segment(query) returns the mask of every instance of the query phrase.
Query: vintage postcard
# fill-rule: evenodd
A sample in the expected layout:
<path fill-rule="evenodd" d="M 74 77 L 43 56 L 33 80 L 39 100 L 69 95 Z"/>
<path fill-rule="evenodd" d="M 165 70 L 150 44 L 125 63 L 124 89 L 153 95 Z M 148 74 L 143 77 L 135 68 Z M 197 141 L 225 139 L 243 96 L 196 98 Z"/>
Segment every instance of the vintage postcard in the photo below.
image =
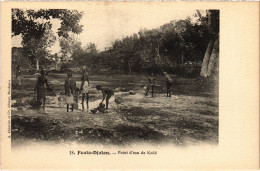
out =
<path fill-rule="evenodd" d="M 42 169 L 58 169 L 62 170 L 85 169 L 113 169 L 117 170 L 138 169 L 259 169 L 259 2 L 253 2 L 131 2 L 1 2 L 1 9 L 1 169 Z"/>

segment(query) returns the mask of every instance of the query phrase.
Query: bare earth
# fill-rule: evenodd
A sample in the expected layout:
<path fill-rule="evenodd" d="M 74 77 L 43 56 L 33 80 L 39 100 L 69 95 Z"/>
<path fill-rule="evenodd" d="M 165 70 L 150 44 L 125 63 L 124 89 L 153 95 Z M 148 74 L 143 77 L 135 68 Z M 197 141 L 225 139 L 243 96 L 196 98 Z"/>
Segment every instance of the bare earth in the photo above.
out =
<path fill-rule="evenodd" d="M 36 80 L 36 76 L 24 75 L 23 89 L 20 91 L 13 86 L 12 95 L 12 146 L 18 146 L 25 143 L 34 141 L 53 142 L 71 142 L 122 145 L 127 145 L 138 142 L 142 142 L 155 144 L 166 143 L 173 143 L 177 145 L 197 144 L 202 142 L 218 144 L 218 127 L 219 123 L 218 104 L 218 86 L 214 84 L 191 78 L 175 78 L 173 86 L 173 97 L 166 97 L 165 90 L 165 84 L 162 76 L 157 76 L 155 97 L 152 98 L 150 94 L 146 97 L 143 88 L 147 83 L 147 76 L 143 75 L 105 75 L 101 76 L 95 75 L 90 76 L 90 86 L 92 87 L 90 93 L 90 109 L 96 107 L 101 101 L 101 93 L 95 90 L 95 86 L 99 84 L 106 87 L 111 87 L 116 91 L 115 96 L 111 98 L 111 102 L 110 109 L 104 113 L 100 112 L 94 114 L 89 111 L 82 111 L 79 103 L 79 109 L 72 112 L 66 112 L 64 101 L 63 99 L 64 95 L 63 85 L 66 74 L 56 74 L 50 73 L 48 77 L 49 82 L 56 92 L 49 92 L 45 111 L 33 109 L 29 102 L 37 98 L 33 90 Z M 80 80 L 80 74 L 73 74 L 76 81 Z M 115 103 L 115 97 L 120 103 Z M 81 96 L 78 101 L 81 102 Z M 129 93 L 130 89 L 133 93 Z"/>

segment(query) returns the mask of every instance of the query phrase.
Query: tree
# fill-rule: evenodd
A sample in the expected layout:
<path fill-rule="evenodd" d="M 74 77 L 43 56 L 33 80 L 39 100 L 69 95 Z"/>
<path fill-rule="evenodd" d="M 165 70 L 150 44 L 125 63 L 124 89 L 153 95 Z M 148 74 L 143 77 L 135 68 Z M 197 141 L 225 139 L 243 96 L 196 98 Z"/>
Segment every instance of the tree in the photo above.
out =
<path fill-rule="evenodd" d="M 76 10 L 59 9 L 37 10 L 28 10 L 16 9 L 12 9 L 12 34 L 13 36 L 21 34 L 23 38 L 27 36 L 33 36 L 37 38 L 39 38 L 43 36 L 46 29 L 53 27 L 50 21 L 52 19 L 57 19 L 61 21 L 61 25 L 59 29 L 58 30 L 58 35 L 61 37 L 67 37 L 69 36 L 69 32 L 72 32 L 78 34 L 82 32 L 83 25 L 79 25 L 79 22 L 82 17 L 83 13 Z"/>
<path fill-rule="evenodd" d="M 90 67 L 96 69 L 98 64 L 100 64 L 102 63 L 100 62 L 105 60 L 100 60 L 99 62 L 99 55 L 97 50 L 97 46 L 93 43 L 90 42 L 85 48 L 82 48 L 80 45 L 79 47 L 74 49 L 72 54 L 73 62 L 78 65 L 87 65 L 90 69 Z"/>
<path fill-rule="evenodd" d="M 56 61 L 55 62 L 55 69 L 58 70 L 58 65 L 60 61 L 60 59 L 58 55 L 58 53 L 56 53 L 52 55 L 52 60 Z"/>
<path fill-rule="evenodd" d="M 208 46 L 204 56 L 202 66 L 200 75 L 203 77 L 208 77 L 212 75 L 213 70 L 216 70 L 218 66 L 219 50 L 219 11 L 217 10 L 208 10 L 207 13 L 206 17 L 202 17 L 199 10 L 198 12 L 197 10 L 198 16 L 199 16 L 202 23 L 202 24 L 206 25 L 207 28 L 209 32 L 210 40 L 208 44 Z"/>
<path fill-rule="evenodd" d="M 139 56 L 140 51 L 140 47 L 139 40 L 137 34 L 133 34 L 132 36 L 128 36 L 124 38 L 121 40 L 116 40 L 113 44 L 112 50 L 114 55 L 117 59 L 118 62 L 117 63 L 120 67 L 121 69 L 121 64 L 124 68 L 124 71 L 127 72 L 131 73 L 134 67 L 137 71 L 138 70 L 138 66 L 140 66 L 140 54 Z"/>
<path fill-rule="evenodd" d="M 96 55 L 98 53 L 97 48 L 97 46 L 93 43 L 90 42 L 87 46 L 86 48 L 86 52 L 92 55 Z"/>
<path fill-rule="evenodd" d="M 46 38 L 47 40 L 46 34 L 50 31 L 52 27 L 51 20 L 56 19 L 60 20 L 60 27 L 58 30 L 58 36 L 61 37 L 68 38 L 70 32 L 78 34 L 82 32 L 82 28 L 83 26 L 79 24 L 79 22 L 83 14 L 83 13 L 76 10 L 57 9 L 37 10 L 12 9 L 12 36 L 21 35 L 22 37 L 22 43 L 24 47 L 29 54 L 28 55 L 32 58 L 36 59 L 36 67 L 38 70 L 38 62 L 40 58 L 45 57 L 46 52 L 46 48 L 40 49 L 43 47 L 51 45 L 49 44 L 42 45 L 47 42 Z M 35 50 L 31 50 L 28 48 L 33 48 L 33 43 L 39 44 L 37 46 L 37 54 Z M 42 54 L 38 53 L 41 49 Z"/>
<path fill-rule="evenodd" d="M 73 52 L 78 49 L 81 48 L 81 42 L 75 37 L 71 34 L 69 35 L 71 36 L 64 38 L 66 37 L 61 37 L 59 40 L 60 45 L 61 49 L 62 59 L 67 62 L 68 62 L 69 59 L 71 59 Z"/>
<path fill-rule="evenodd" d="M 187 62 L 193 65 L 196 63 L 196 72 L 189 75 L 199 75 L 199 71 L 200 69 L 198 64 L 202 61 L 209 42 L 213 36 L 212 29 L 214 33 L 217 32 L 217 25 L 212 25 L 212 28 L 203 23 L 209 20 L 202 14 L 200 20 L 193 22 L 189 17 L 182 20 L 174 20 L 161 26 L 161 27 L 154 29 L 141 29 L 138 33 L 123 38 L 114 42 L 112 47 L 109 51 L 111 59 L 116 63 L 118 67 L 111 67 L 121 70 L 123 69 L 127 72 L 136 71 L 161 72 L 162 69 L 174 72 L 180 74 L 185 74 L 187 70 L 184 64 Z M 217 54 L 218 50 L 214 48 L 215 50 L 210 52 Z M 218 46 L 218 43 L 214 41 L 212 45 Z M 106 51 L 101 54 L 107 56 L 108 51 Z M 209 62 L 214 63 L 214 56 Z M 215 55 L 215 59 L 217 59 L 217 55 Z M 212 64 L 208 66 L 211 68 Z"/>
<path fill-rule="evenodd" d="M 50 50 L 47 48 L 49 48 L 55 43 L 56 39 L 51 30 L 46 30 L 44 34 L 41 38 L 37 39 L 38 38 L 33 37 L 29 40 L 26 40 L 26 41 L 23 39 L 22 43 L 24 50 L 31 60 L 36 60 L 36 70 L 39 70 L 39 61 L 42 60 L 43 60 L 50 55 Z"/>

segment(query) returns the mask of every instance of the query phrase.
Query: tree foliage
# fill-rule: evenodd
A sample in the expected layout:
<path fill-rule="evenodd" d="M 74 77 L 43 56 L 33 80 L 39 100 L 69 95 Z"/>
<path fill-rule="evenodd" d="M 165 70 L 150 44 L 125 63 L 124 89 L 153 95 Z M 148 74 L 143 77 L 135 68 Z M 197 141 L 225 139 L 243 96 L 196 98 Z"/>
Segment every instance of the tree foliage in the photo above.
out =
<path fill-rule="evenodd" d="M 31 61 L 31 63 L 35 63 L 34 60 L 36 60 L 36 68 L 38 71 L 39 67 L 38 69 L 39 62 L 42 63 L 46 63 L 46 61 L 50 55 L 50 50 L 49 48 L 55 43 L 56 39 L 56 38 L 51 30 L 46 30 L 41 38 L 30 37 L 32 38 L 31 39 L 24 41 L 26 40 L 22 40 L 23 47 L 23 51 L 25 56 L 28 56 Z"/>
<path fill-rule="evenodd" d="M 190 72 L 191 69 L 187 69 L 186 64 L 193 64 L 198 69 L 192 69 L 199 74 L 200 66 L 204 58 L 209 42 L 214 38 L 213 45 L 217 46 L 219 44 L 214 43 L 219 33 L 219 11 L 215 10 L 209 10 L 205 11 L 206 15 L 202 15 L 202 11 L 198 11 L 195 14 L 197 21 L 192 21 L 189 17 L 183 20 L 174 20 L 155 29 L 142 29 L 137 33 L 114 41 L 111 48 L 99 54 L 99 56 L 103 61 L 107 61 L 105 64 L 107 67 L 108 63 L 111 69 L 123 70 L 126 72 L 160 72 L 163 70 L 173 71 L 176 73 Z M 217 53 L 217 50 L 213 51 Z M 189 66 L 188 68 L 193 68 Z"/>
<path fill-rule="evenodd" d="M 67 61 L 72 58 L 71 57 L 74 51 L 75 51 L 81 48 L 81 43 L 75 36 L 71 35 L 70 36 L 66 38 L 62 37 L 59 40 L 59 42 L 61 49 L 60 51 L 62 55 L 62 60 L 65 61 Z"/>
<path fill-rule="evenodd" d="M 86 65 L 89 67 L 87 68 L 92 68 L 97 69 L 98 67 L 98 65 L 95 65 L 101 62 L 98 59 L 99 54 L 97 50 L 97 46 L 93 43 L 89 43 L 86 47 L 82 48 L 83 47 L 79 47 L 73 51 L 72 56 L 73 61 L 74 65 L 80 66 L 82 65 Z"/>
<path fill-rule="evenodd" d="M 20 9 L 12 9 L 12 36 L 22 35 L 22 44 L 24 49 L 25 55 L 30 57 L 31 60 L 35 60 L 33 59 L 44 61 L 46 57 L 48 57 L 49 52 L 48 49 L 56 40 L 54 35 L 52 32 L 52 26 L 51 19 L 56 19 L 60 21 L 60 27 L 58 30 L 58 36 L 64 38 L 69 38 L 69 34 L 72 33 L 78 34 L 82 32 L 83 26 L 79 24 L 79 22 L 83 14 L 83 13 L 76 11 L 78 10 L 54 9 L 48 9 L 34 10 L 30 9 L 26 10 Z"/>
<path fill-rule="evenodd" d="M 52 25 L 50 21 L 52 19 L 57 19 L 61 21 L 61 25 L 59 29 L 58 30 L 58 35 L 61 37 L 65 37 L 65 38 L 69 36 L 69 32 L 72 32 L 78 34 L 82 32 L 83 28 L 83 26 L 79 24 L 79 22 L 83 14 L 82 12 L 78 12 L 77 10 L 57 9 L 48 9 L 34 10 L 12 9 L 12 35 L 15 36 L 21 34 L 23 38 L 23 39 L 29 37 L 41 38 L 44 34 L 46 30 L 52 27 Z"/>
<path fill-rule="evenodd" d="M 191 73 L 191 71 L 195 71 L 199 74 L 199 67 L 202 62 L 209 43 L 212 39 L 212 38 L 217 36 L 219 31 L 219 13 L 213 10 L 214 11 L 207 11 L 205 15 L 201 15 L 202 11 L 197 11 L 196 15 L 197 17 L 197 21 L 192 21 L 189 17 L 183 20 L 174 20 L 155 29 L 140 29 L 138 33 L 116 40 L 112 43 L 112 47 L 108 48 L 104 52 L 97 53 L 90 49 L 91 45 L 90 43 L 87 48 L 74 51 L 73 58 L 80 65 L 88 65 L 97 70 L 98 68 L 118 70 L 130 73 L 133 72 L 160 72 L 163 70 L 173 71 L 175 73 Z M 186 64 L 190 64 L 192 63 L 197 69 L 191 66 L 186 67 Z"/>
<path fill-rule="evenodd" d="M 56 10 L 52 9 L 44 10 L 30 10 L 12 9 L 12 35 L 22 35 L 22 43 L 27 52 L 29 52 L 31 59 L 42 59 L 48 57 L 48 48 L 52 45 L 55 40 L 52 35 L 51 29 L 52 27 L 51 19 L 58 19 L 60 22 L 60 28 L 58 29 L 59 41 L 63 60 L 73 59 L 73 64 L 78 66 L 82 65 L 86 65 L 93 70 L 98 71 L 105 69 L 119 70 L 130 73 L 133 72 L 160 72 L 163 70 L 176 73 L 190 73 L 197 70 L 190 66 L 191 64 L 198 68 L 202 64 L 201 74 L 205 76 L 215 72 L 211 69 L 217 66 L 219 46 L 219 10 L 211 10 L 203 11 L 197 10 L 194 15 L 198 19 L 195 21 L 190 18 L 179 20 L 174 20 L 159 27 L 154 29 L 140 29 L 138 33 L 133 34 L 114 41 L 111 47 L 107 48 L 103 52 L 98 52 L 95 43 L 89 43 L 84 49 L 80 43 L 71 33 L 78 34 L 82 31 L 82 27 L 79 23 L 83 13 L 73 10 Z"/>
<path fill-rule="evenodd" d="M 102 52 L 105 59 L 108 56 L 112 56 L 111 68 L 122 70 L 126 72 L 138 71 L 148 71 L 159 72 L 162 70 L 177 70 L 179 66 L 184 65 L 187 61 L 191 61 L 195 63 L 201 63 L 209 42 L 212 36 L 215 32 L 217 28 L 217 25 L 212 28 L 213 32 L 208 29 L 208 25 L 204 24 L 204 20 L 207 20 L 207 17 L 201 15 L 196 22 L 192 22 L 190 18 L 183 20 L 174 20 L 159 27 L 159 28 L 147 30 L 148 29 L 142 29 L 136 34 L 122 38 L 123 39 L 114 41 L 112 46 L 109 51 Z"/>

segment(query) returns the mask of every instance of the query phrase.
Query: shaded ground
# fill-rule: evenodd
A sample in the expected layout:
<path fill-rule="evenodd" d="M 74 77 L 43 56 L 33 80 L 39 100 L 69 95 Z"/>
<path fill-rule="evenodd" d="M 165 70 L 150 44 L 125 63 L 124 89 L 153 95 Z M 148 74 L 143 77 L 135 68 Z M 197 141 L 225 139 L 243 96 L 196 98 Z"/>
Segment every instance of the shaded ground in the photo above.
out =
<path fill-rule="evenodd" d="M 156 80 L 156 93 L 154 99 L 149 96 L 145 97 L 143 88 L 146 84 L 147 80 L 147 76 L 141 75 L 114 75 L 90 76 L 91 83 L 90 98 L 91 103 L 90 107 L 96 107 L 100 101 L 101 93 L 95 90 L 95 86 L 99 84 L 105 86 L 112 87 L 116 92 L 115 97 L 120 100 L 120 104 L 115 103 L 112 97 L 110 110 L 105 113 L 100 113 L 92 114 L 91 112 L 79 110 L 67 113 L 63 101 L 58 101 L 59 97 L 63 97 L 64 92 L 63 87 L 65 76 L 67 74 L 49 74 L 48 78 L 51 86 L 56 90 L 48 94 L 46 107 L 46 111 L 31 109 L 29 102 L 37 98 L 33 90 L 36 80 L 35 76 L 25 75 L 22 91 L 18 90 L 13 85 L 12 96 L 12 145 L 20 144 L 21 142 L 32 141 L 51 141 L 56 142 L 73 141 L 87 143 L 115 144 L 126 145 L 135 142 L 148 142 L 152 143 L 169 142 L 179 145 L 184 145 L 188 143 L 198 143 L 203 142 L 218 143 L 218 99 L 217 92 L 218 88 L 213 84 L 201 80 L 188 78 L 175 78 L 173 93 L 174 95 L 170 98 L 164 94 L 165 88 L 163 78 L 158 76 Z M 74 74 L 75 80 L 80 80 L 80 75 Z M 129 89 L 133 91 L 133 96 L 128 93 Z"/>

